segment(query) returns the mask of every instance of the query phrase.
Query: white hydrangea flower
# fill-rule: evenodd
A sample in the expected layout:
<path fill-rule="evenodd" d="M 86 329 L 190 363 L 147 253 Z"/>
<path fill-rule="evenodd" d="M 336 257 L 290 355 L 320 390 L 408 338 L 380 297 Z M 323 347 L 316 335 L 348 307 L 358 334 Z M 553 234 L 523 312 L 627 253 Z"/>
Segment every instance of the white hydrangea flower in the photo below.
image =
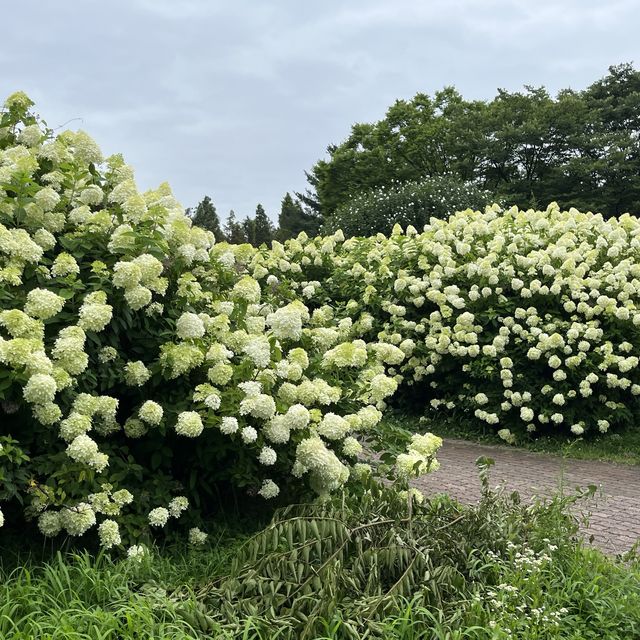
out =
<path fill-rule="evenodd" d="M 304 405 L 298 404 L 292 404 L 289 408 L 283 418 L 284 423 L 288 429 L 292 430 L 303 429 L 307 427 L 310 421 L 310 414 L 308 409 Z"/>
<path fill-rule="evenodd" d="M 120 544 L 121 540 L 118 523 L 111 519 L 106 519 L 98 526 L 98 533 L 101 546 L 107 549 L 109 549 Z"/>
<path fill-rule="evenodd" d="M 319 435 L 331 440 L 342 440 L 351 430 L 351 424 L 341 416 L 333 413 L 326 413 L 316 428 Z"/>
<path fill-rule="evenodd" d="M 38 288 L 30 291 L 27 296 L 27 300 L 24 309 L 25 313 L 30 316 L 42 320 L 47 320 L 60 313 L 65 303 L 65 299 L 54 292 Z"/>
<path fill-rule="evenodd" d="M 273 443 L 280 444 L 284 444 L 290 440 L 291 432 L 290 428 L 286 425 L 285 416 L 281 415 L 276 415 L 266 424 L 262 431 L 262 432 L 266 439 Z"/>
<path fill-rule="evenodd" d="M 398 382 L 394 379 L 389 377 L 384 374 L 378 374 L 371 379 L 370 386 L 371 397 L 376 401 L 380 401 L 389 396 L 395 393 L 398 387 Z"/>
<path fill-rule="evenodd" d="M 55 277 L 62 277 L 70 275 L 79 275 L 80 269 L 74 257 L 68 253 L 62 252 L 56 257 L 51 268 L 51 274 Z"/>
<path fill-rule="evenodd" d="M 34 198 L 37 204 L 46 212 L 53 211 L 61 199 L 60 195 L 51 187 L 45 187 L 36 192 Z"/>
<path fill-rule="evenodd" d="M 184 411 L 179 414 L 175 428 L 176 432 L 180 435 L 192 438 L 199 436 L 204 429 L 201 417 L 197 412 L 189 411 Z"/>
<path fill-rule="evenodd" d="M 148 381 L 152 374 L 142 361 L 128 362 L 124 367 L 125 381 L 129 386 L 143 386 Z"/>
<path fill-rule="evenodd" d="M 276 412 L 276 406 L 273 397 L 269 395 L 260 393 L 246 397 L 240 402 L 239 409 L 240 415 L 249 415 L 256 418 L 267 420 L 273 417 Z"/>
<path fill-rule="evenodd" d="M 148 549 L 143 545 L 133 545 L 128 548 L 127 553 L 128 559 L 137 563 L 142 562 L 142 560 L 150 555 Z"/>
<path fill-rule="evenodd" d="M 236 299 L 256 304 L 260 302 L 261 294 L 261 289 L 259 283 L 249 276 L 244 276 L 233 286 L 232 296 Z"/>
<path fill-rule="evenodd" d="M 124 431 L 127 437 L 134 439 L 140 438 L 147 434 L 148 430 L 147 425 L 143 421 L 133 417 L 131 417 L 124 423 Z"/>
<path fill-rule="evenodd" d="M 55 380 L 52 376 L 45 374 L 34 374 L 28 380 L 23 390 L 23 395 L 26 401 L 33 404 L 46 405 L 53 402 L 57 389 L 57 385 Z"/>
<path fill-rule="evenodd" d="M 171 517 L 177 518 L 188 508 L 189 504 L 188 499 L 183 496 L 177 496 L 171 500 L 168 506 L 168 510 Z"/>
<path fill-rule="evenodd" d="M 520 416 L 523 421 L 527 422 L 531 422 L 534 418 L 535 415 L 533 410 L 529 407 L 522 407 L 520 410 Z"/>
<path fill-rule="evenodd" d="M 346 482 L 349 476 L 349 470 L 332 451 L 328 449 L 322 440 L 316 435 L 301 441 L 298 445 L 296 451 L 296 462 L 294 468 L 294 475 L 299 476 L 310 472 L 312 481 L 316 486 L 316 490 L 323 492 L 335 490 Z"/>
<path fill-rule="evenodd" d="M 252 443 L 256 441 L 258 436 L 256 429 L 250 426 L 246 426 L 241 431 L 241 435 L 242 441 L 246 444 Z"/>
<path fill-rule="evenodd" d="M 583 423 L 576 423 L 571 426 L 570 429 L 573 434 L 578 436 L 583 434 L 584 432 L 584 428 L 582 424 Z"/>
<path fill-rule="evenodd" d="M 272 448 L 268 446 L 264 446 L 261 450 L 258 459 L 261 464 L 265 466 L 272 466 L 277 460 L 277 456 L 276 451 Z M 244 429 L 243 432 L 243 440 L 245 440 L 244 435 Z"/>
<path fill-rule="evenodd" d="M 135 286 L 125 290 L 124 296 L 131 309 L 138 310 L 150 304 L 152 300 L 152 292 L 147 287 L 141 286 Z"/>
<path fill-rule="evenodd" d="M 510 430 L 506 428 L 498 430 L 497 434 L 500 438 L 509 444 L 514 444 L 516 439 L 514 434 L 512 434 Z"/>
<path fill-rule="evenodd" d="M 416 478 L 426 474 L 431 470 L 437 470 L 431 467 L 437 467 L 437 461 L 430 462 L 422 455 L 417 452 L 410 450 L 409 452 L 399 454 L 396 459 L 395 468 L 398 475 L 402 478 Z"/>
<path fill-rule="evenodd" d="M 38 124 L 27 125 L 19 134 L 17 139 L 26 146 L 31 147 L 35 146 L 43 139 L 43 134 Z"/>
<path fill-rule="evenodd" d="M 156 402 L 151 400 L 146 400 L 138 411 L 138 415 L 141 420 L 152 426 L 157 426 L 163 420 L 163 409 L 161 405 Z"/>
<path fill-rule="evenodd" d="M 308 321 L 310 316 L 307 307 L 298 302 L 294 302 L 283 307 L 267 315 L 266 322 L 271 328 L 273 335 L 279 339 L 299 340 L 302 334 L 302 329 L 304 322 Z"/>
<path fill-rule="evenodd" d="M 38 528 L 43 535 L 47 537 L 54 537 L 62 530 L 63 526 L 62 520 L 59 512 L 49 511 L 43 511 L 38 518 Z"/>
<path fill-rule="evenodd" d="M 176 332 L 178 337 L 183 340 L 202 338 L 205 333 L 205 327 L 201 318 L 197 315 L 193 313 L 183 313 L 178 320 L 176 326 Z"/>
<path fill-rule="evenodd" d="M 200 546 L 204 544 L 208 538 L 208 534 L 207 534 L 196 527 L 189 529 L 188 539 L 190 544 L 194 546 Z"/>
<path fill-rule="evenodd" d="M 125 506 L 123 505 L 130 504 L 133 500 L 133 496 L 127 489 L 122 489 L 117 491 L 112 494 L 112 498 L 115 503 L 120 506 Z"/>
<path fill-rule="evenodd" d="M 258 496 L 259 495 L 266 499 L 270 499 L 274 498 L 278 496 L 280 492 L 278 485 L 270 479 L 263 480 L 262 486 L 258 492 Z"/>
<path fill-rule="evenodd" d="M 271 360 L 271 346 L 267 338 L 263 336 L 251 339 L 244 345 L 243 350 L 254 363 L 257 367 L 264 368 L 268 366 Z"/>
<path fill-rule="evenodd" d="M 112 319 L 113 311 L 111 305 L 106 304 L 106 295 L 102 292 L 98 292 L 87 295 L 79 311 L 79 320 L 78 324 L 84 331 L 102 332 Z M 110 348 L 106 347 L 103 351 Z"/>
<path fill-rule="evenodd" d="M 362 452 L 363 448 L 359 441 L 353 437 L 349 436 L 344 439 L 342 445 L 342 452 L 344 456 L 350 457 L 354 457 L 358 456 Z"/>
<path fill-rule="evenodd" d="M 103 471 L 108 464 L 108 456 L 99 452 L 97 443 L 85 434 L 80 434 L 74 438 L 72 442 L 68 445 L 66 452 L 69 457 L 77 462 L 83 463 L 95 468 L 99 472 Z"/>
<path fill-rule="evenodd" d="M 161 507 L 156 507 L 149 512 L 148 517 L 149 524 L 153 527 L 164 527 L 167 523 L 170 516 L 168 509 Z"/>
<path fill-rule="evenodd" d="M 226 435 L 230 435 L 236 433 L 239 428 L 238 420 L 234 417 L 226 416 L 222 418 L 220 428 L 221 432 Z"/>
<path fill-rule="evenodd" d="M 326 366 L 333 366 L 341 368 L 348 367 L 362 367 L 367 361 L 368 356 L 365 343 L 361 339 L 353 342 L 345 342 L 340 344 L 326 352 L 323 357 L 323 364 Z"/>
<path fill-rule="evenodd" d="M 262 385 L 260 382 L 251 380 L 253 381 L 247 381 L 239 384 L 238 386 L 245 394 L 248 397 L 256 396 L 262 392 Z"/>
<path fill-rule="evenodd" d="M 99 361 L 103 363 L 111 362 L 117 358 L 117 352 L 115 348 L 108 346 L 102 348 L 99 353 Z"/>
<path fill-rule="evenodd" d="M 96 524 L 96 518 L 95 513 L 90 505 L 84 502 L 81 502 L 72 507 L 66 507 L 60 511 L 60 522 L 62 527 L 66 530 L 69 535 L 76 536 L 80 536 Z"/>

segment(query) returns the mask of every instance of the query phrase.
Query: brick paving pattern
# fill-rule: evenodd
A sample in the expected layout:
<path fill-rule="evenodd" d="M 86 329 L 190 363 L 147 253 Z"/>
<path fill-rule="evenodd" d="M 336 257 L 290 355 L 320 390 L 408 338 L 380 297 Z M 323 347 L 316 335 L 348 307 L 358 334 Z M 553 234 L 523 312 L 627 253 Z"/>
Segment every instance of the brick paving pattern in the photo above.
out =
<path fill-rule="evenodd" d="M 590 524 L 583 532 L 587 538 L 593 537 L 593 544 L 610 554 L 625 553 L 640 537 L 640 467 L 593 461 L 575 460 L 524 451 L 508 447 L 483 445 L 457 440 L 446 439 L 438 456 L 441 466 L 440 471 L 416 481 L 416 485 L 426 493 L 446 492 L 464 503 L 474 503 L 480 498 L 480 484 L 475 460 L 483 455 L 496 461 L 490 472 L 490 487 L 502 486 L 508 491 L 518 491 L 523 498 L 538 495 L 548 495 L 561 489 L 572 493 L 576 487 L 598 486 L 595 499 L 580 502 L 582 512 L 589 514 Z"/>

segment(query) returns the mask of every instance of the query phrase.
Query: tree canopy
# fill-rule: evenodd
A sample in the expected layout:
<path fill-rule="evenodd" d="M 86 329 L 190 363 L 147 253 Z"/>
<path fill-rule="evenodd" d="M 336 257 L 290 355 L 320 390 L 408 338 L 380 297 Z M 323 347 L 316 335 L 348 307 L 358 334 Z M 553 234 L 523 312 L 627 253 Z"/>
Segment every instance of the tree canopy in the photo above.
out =
<path fill-rule="evenodd" d="M 307 175 L 310 188 L 302 197 L 303 201 L 324 217 L 329 217 L 359 194 L 384 186 L 446 174 L 474 183 L 510 203 L 525 207 L 556 201 L 562 206 L 595 211 L 610 216 L 625 212 L 640 213 L 640 73 L 629 64 L 610 67 L 608 75 L 582 91 L 564 89 L 553 98 L 546 89 L 527 86 L 521 91 L 511 92 L 500 89 L 492 101 L 465 100 L 455 88 L 447 87 L 431 97 L 421 92 L 409 101 L 397 100 L 380 122 L 355 124 L 344 143 L 328 146 L 328 159 L 319 160 Z"/>
<path fill-rule="evenodd" d="M 217 242 L 225 239 L 225 236 L 220 226 L 220 221 L 215 207 L 209 195 L 205 195 L 203 199 L 197 206 L 195 210 L 187 209 L 186 213 L 192 218 L 194 224 L 213 232 Z"/>
<path fill-rule="evenodd" d="M 273 226 L 262 205 L 258 203 L 256 210 L 254 221 L 255 228 L 253 242 L 254 246 L 259 246 L 262 244 L 270 244 L 273 238 L 274 231 Z"/>
<path fill-rule="evenodd" d="M 302 203 L 299 199 L 295 199 L 287 192 L 282 201 L 278 221 L 279 226 L 276 235 L 279 240 L 285 240 L 289 238 L 297 236 L 300 232 L 304 232 L 311 237 L 317 235 L 321 224 L 321 218 L 311 211 L 305 209 Z"/>
<path fill-rule="evenodd" d="M 225 239 L 232 244 L 241 244 L 247 241 L 243 227 L 243 225 L 237 221 L 234 210 L 231 210 L 227 218 L 225 225 Z"/>

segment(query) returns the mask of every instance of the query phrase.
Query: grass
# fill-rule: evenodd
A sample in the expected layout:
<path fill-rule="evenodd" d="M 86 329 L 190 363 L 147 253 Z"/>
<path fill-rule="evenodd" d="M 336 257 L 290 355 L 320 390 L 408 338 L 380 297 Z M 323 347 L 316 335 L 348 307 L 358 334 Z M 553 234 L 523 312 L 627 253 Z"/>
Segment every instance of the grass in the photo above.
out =
<path fill-rule="evenodd" d="M 197 552 L 186 547 L 169 548 L 140 563 L 114 560 L 104 553 L 94 556 L 88 552 L 57 552 L 46 561 L 39 561 L 32 555 L 22 558 L 19 567 L 0 569 L 0 638 L 8 640 L 106 640 L 132 638 L 139 640 L 162 638 L 180 640 L 200 637 L 199 632 L 184 619 L 176 605 L 176 601 L 166 594 L 180 590 L 182 605 L 196 607 L 196 601 L 192 590 L 196 585 L 224 572 L 228 568 L 236 548 L 244 539 L 240 537 L 220 535 L 204 552 Z M 17 555 L 8 553 L 8 565 L 15 567 Z"/>
<path fill-rule="evenodd" d="M 465 420 L 454 420 L 450 419 L 430 422 L 421 421 L 419 416 L 397 413 L 385 419 L 382 428 L 403 429 L 413 432 L 423 432 L 428 430 L 442 437 L 465 440 L 490 445 L 513 446 L 531 451 L 550 454 L 556 456 L 586 460 L 597 460 L 622 464 L 640 465 L 640 428 L 627 428 L 621 431 L 582 437 L 569 436 L 565 434 L 543 435 L 537 437 L 520 435 L 514 445 L 507 445 L 497 434 L 495 429 Z"/>
<path fill-rule="evenodd" d="M 283 510 L 265 530 L 248 540 L 245 532 L 219 531 L 203 549 L 176 545 L 155 553 L 140 563 L 81 552 L 58 552 L 47 558 L 9 554 L 9 562 L 0 568 L 0 638 L 8 640 L 129 640 L 214 638 L 224 640 L 376 640 L 625 640 L 640 637 L 640 562 L 632 556 L 623 561 L 609 559 L 596 550 L 583 546 L 576 536 L 577 524 L 567 509 L 574 498 L 561 497 L 527 506 L 510 497 L 489 492 L 485 473 L 483 500 L 475 507 L 464 507 L 442 495 L 415 506 L 408 520 L 407 503 L 389 488 L 361 489 L 328 503 Z M 298 577 L 293 583 L 295 596 L 286 597 L 286 576 L 282 572 L 289 565 Z M 308 595 L 298 592 L 307 575 L 319 577 Z M 339 534 L 340 526 L 350 531 L 346 538 Z M 305 548 L 313 549 L 309 558 L 300 553 Z M 311 611 L 319 612 L 315 618 L 304 615 Z"/>

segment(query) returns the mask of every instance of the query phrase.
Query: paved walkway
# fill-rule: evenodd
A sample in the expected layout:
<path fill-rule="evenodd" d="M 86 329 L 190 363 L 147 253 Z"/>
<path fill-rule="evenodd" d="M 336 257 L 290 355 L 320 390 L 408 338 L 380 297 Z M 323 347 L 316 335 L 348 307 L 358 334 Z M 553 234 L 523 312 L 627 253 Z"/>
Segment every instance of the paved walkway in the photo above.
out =
<path fill-rule="evenodd" d="M 496 462 L 490 471 L 490 487 L 501 485 L 508 491 L 517 490 L 523 498 L 535 495 L 547 495 L 563 487 L 569 493 L 579 486 L 585 488 L 589 485 L 597 485 L 599 489 L 594 500 L 582 502 L 582 511 L 590 514 L 590 526 L 585 531 L 586 536 L 594 536 L 593 543 L 607 553 L 625 553 L 640 537 L 640 466 L 622 465 L 602 462 L 567 459 L 501 446 L 488 446 L 457 440 L 445 440 L 438 457 L 442 467 L 438 472 L 420 479 L 416 484 L 421 490 L 431 492 L 446 492 L 465 503 L 473 503 L 480 498 L 480 484 L 475 460 L 482 455 L 491 458 Z"/>

